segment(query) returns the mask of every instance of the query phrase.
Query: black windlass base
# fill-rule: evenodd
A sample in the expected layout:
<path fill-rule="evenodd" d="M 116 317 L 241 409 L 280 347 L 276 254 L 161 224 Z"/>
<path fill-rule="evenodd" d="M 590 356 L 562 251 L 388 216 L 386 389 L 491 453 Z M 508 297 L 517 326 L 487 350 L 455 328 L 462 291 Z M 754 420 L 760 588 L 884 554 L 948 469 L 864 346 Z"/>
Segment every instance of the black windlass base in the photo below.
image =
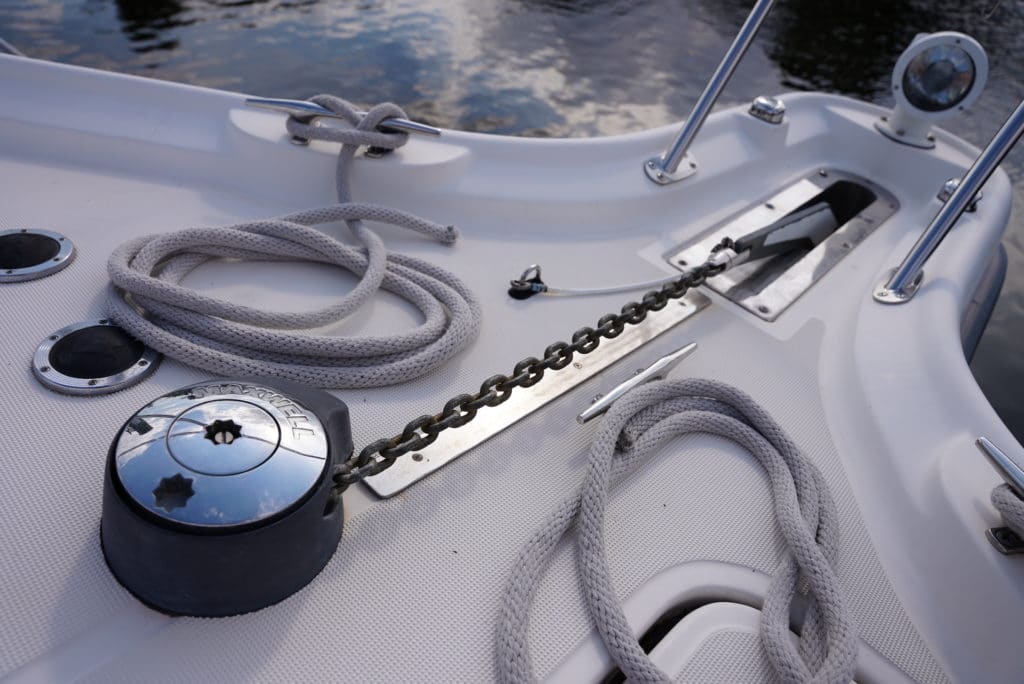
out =
<path fill-rule="evenodd" d="M 144 604 L 167 614 L 214 617 L 250 612 L 277 603 L 308 584 L 330 560 L 341 537 L 344 519 L 340 496 L 333 489 L 333 465 L 353 452 L 347 405 L 325 392 L 275 380 L 272 386 L 266 381 L 221 381 L 187 387 L 153 401 L 125 423 L 110 449 L 105 472 L 101 538 L 105 560 L 118 581 Z M 280 442 L 270 446 L 260 430 L 281 430 Z M 207 425 L 200 425 L 195 416 L 207 416 Z"/>

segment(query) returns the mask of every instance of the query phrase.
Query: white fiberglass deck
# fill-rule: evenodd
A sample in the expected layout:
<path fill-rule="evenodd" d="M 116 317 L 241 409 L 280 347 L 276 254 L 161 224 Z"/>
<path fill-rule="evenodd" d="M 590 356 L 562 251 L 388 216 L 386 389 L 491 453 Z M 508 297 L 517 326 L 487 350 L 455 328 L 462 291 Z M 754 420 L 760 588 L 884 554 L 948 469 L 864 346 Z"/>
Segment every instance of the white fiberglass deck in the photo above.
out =
<path fill-rule="evenodd" d="M 680 185 L 659 188 L 645 178 L 639 164 L 665 146 L 672 130 L 596 140 L 525 140 L 446 132 L 437 140 L 416 139 L 386 159 L 358 161 L 353 181 L 356 199 L 384 203 L 461 227 L 462 241 L 447 248 L 393 229 L 380 230 L 390 248 L 429 259 L 455 272 L 477 291 L 485 309 L 482 334 L 467 352 L 428 377 L 398 387 L 337 393 L 350 405 L 356 449 L 428 411 L 626 302 L 624 296 L 514 301 L 505 294 L 508 280 L 536 261 L 551 284 L 583 286 L 640 280 L 671 272 L 662 256 L 778 188 L 821 166 L 839 167 L 883 185 L 898 198 L 900 210 L 775 322 L 765 322 L 716 295 L 699 315 L 393 499 L 380 501 L 358 486 L 345 493 L 348 521 L 338 553 L 311 585 L 280 604 L 242 617 L 207 620 L 166 617 L 143 607 L 116 583 L 103 562 L 98 538 L 104 457 L 115 431 L 134 410 L 164 392 L 207 377 L 168 358 L 148 381 L 115 395 L 81 399 L 54 394 L 35 383 L 28 365 L 43 337 L 72 322 L 104 316 L 107 254 L 129 236 L 270 216 L 334 201 L 335 145 L 289 146 L 280 115 L 244 109 L 241 96 L 0 56 L 0 228 L 34 227 L 60 231 L 74 240 L 80 253 L 69 269 L 40 281 L 0 286 L 2 421 L 0 496 L 0 673 L 16 681 L 262 680 L 479 681 L 493 678 L 493 631 L 499 596 L 513 556 L 538 523 L 578 483 L 592 426 L 579 427 L 573 418 L 592 398 L 670 350 L 695 340 L 700 347 L 673 375 L 713 377 L 735 384 L 764 404 L 823 471 L 843 516 L 838 574 L 863 640 L 858 681 L 965 681 L 1021 681 L 1015 624 L 1024 602 L 1022 561 L 997 555 L 982 534 L 998 520 L 987 499 L 998 478 L 972 445 L 983 434 L 1020 461 L 1023 453 L 975 385 L 959 348 L 959 316 L 1000 236 L 1011 202 L 1005 174 L 993 176 L 978 213 L 966 215 L 927 266 L 925 287 L 910 304 L 889 308 L 873 302 L 870 291 L 901 258 L 938 207 L 935 190 L 967 166 L 976 151 L 943 133 L 934 152 L 895 145 L 871 129 L 878 109 L 838 97 L 792 94 L 783 126 L 766 125 L 735 109 L 712 116 L 693 149 L 701 171 Z M 748 604 L 755 606 L 781 550 L 764 475 L 746 453 L 717 438 L 686 438 L 665 449 L 618 488 L 607 521 L 614 582 L 639 630 L 683 599 L 709 605 L 685 618 L 656 656 L 668 671 L 687 680 L 766 676 Z M 571 545 L 564 545 L 538 591 L 531 628 L 537 674 L 577 681 L 598 680 L 609 668 L 579 597 Z M 343 292 L 352 279 L 325 267 L 289 264 L 218 264 L 195 271 L 186 282 L 228 296 L 282 308 L 311 307 Z M 377 302 L 327 333 L 394 330 L 415 320 L 398 300 L 381 294 Z"/>

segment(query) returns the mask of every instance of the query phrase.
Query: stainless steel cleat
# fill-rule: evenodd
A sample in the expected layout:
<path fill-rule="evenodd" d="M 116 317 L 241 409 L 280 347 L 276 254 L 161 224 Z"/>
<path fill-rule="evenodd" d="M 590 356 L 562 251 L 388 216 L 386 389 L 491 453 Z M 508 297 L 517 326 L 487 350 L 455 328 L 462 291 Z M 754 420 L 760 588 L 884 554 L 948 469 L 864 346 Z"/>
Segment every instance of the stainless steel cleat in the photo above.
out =
<path fill-rule="evenodd" d="M 649 366 L 617 386 L 599 399 L 577 416 L 577 422 L 581 425 L 606 412 L 614 402 L 636 387 L 651 380 L 663 377 L 673 370 L 681 361 L 698 348 L 696 342 L 691 342 L 683 347 L 662 357 Z"/>

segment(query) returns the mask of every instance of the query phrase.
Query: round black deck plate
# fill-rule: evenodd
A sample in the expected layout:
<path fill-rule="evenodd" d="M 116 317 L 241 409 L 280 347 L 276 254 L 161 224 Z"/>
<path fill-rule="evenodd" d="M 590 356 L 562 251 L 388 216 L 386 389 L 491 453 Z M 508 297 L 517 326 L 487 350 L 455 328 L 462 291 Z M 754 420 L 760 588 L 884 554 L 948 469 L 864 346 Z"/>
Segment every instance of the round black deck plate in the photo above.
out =
<path fill-rule="evenodd" d="M 55 391 L 71 394 L 100 394 L 116 391 L 141 381 L 155 370 L 160 358 L 159 354 L 131 336 L 123 329 L 106 319 L 89 321 L 59 330 L 46 338 L 38 347 L 33 359 L 33 372 L 42 384 Z"/>
<path fill-rule="evenodd" d="M 61 234 L 50 231 L 26 229 L 0 231 L 0 283 L 32 280 L 46 276 L 61 270 L 73 260 L 75 252 L 74 247 L 70 240 Z"/>

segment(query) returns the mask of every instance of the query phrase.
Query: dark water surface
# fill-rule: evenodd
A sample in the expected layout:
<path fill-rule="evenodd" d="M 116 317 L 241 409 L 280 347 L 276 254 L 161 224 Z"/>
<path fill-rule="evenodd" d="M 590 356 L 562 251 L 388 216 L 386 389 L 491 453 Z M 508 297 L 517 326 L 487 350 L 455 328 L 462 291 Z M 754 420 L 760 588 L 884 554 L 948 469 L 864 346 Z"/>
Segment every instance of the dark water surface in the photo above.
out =
<path fill-rule="evenodd" d="M 683 119 L 750 8 L 752 0 L 421 0 L 320 2 L 309 0 L 0 0 L 0 34 L 29 56 L 268 96 L 304 98 L 319 92 L 331 92 L 362 103 L 395 101 L 417 119 L 464 130 L 535 136 L 596 136 L 640 130 Z M 959 30 L 975 36 L 988 51 L 991 73 L 986 91 L 970 111 L 942 125 L 978 145 L 983 145 L 1024 93 L 1024 4 L 1021 0 L 950 1 L 900 0 L 780 0 L 722 98 L 724 104 L 747 101 L 756 94 L 815 88 L 890 105 L 888 84 L 895 59 L 918 31 Z M 1004 239 L 1011 263 L 1005 288 L 972 366 L 980 384 L 1012 431 L 1024 438 L 1024 359 L 1019 341 L 1024 337 L 1024 232 L 1014 223 Z M 1024 207 L 1024 151 L 1016 150 L 1004 165 L 1014 181 L 1015 218 Z"/>

